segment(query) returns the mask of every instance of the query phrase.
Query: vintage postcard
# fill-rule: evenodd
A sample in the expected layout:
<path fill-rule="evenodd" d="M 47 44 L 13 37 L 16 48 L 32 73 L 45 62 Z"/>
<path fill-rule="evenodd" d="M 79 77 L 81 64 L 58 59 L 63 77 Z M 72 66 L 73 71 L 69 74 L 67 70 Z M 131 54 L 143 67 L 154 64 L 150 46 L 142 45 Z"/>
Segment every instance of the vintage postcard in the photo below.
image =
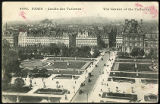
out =
<path fill-rule="evenodd" d="M 81 103 L 158 103 L 159 68 L 158 59 L 159 48 L 158 50 L 159 36 L 158 22 L 159 16 L 159 7 L 158 2 L 78 2 L 29 2 L 3 2 L 2 5 L 2 67 L 2 102 L 5 103 Z"/>

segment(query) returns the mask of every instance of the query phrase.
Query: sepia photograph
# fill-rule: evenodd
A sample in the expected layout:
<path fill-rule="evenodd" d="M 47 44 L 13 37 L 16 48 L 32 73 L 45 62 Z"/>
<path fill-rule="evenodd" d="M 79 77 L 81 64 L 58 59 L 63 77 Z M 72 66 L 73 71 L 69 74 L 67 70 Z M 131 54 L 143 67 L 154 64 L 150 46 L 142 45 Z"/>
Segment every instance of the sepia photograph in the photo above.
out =
<path fill-rule="evenodd" d="M 1 85 L 2 101 L 4 103 L 159 103 L 159 77 L 159 66 L 158 62 L 159 56 L 159 7 L 158 2 L 138 2 L 140 1 L 132 2 L 127 1 L 119 2 L 78 2 L 74 1 L 70 2 L 63 1 L 59 2 L 58 1 L 34 2 L 21 1 L 17 2 L 2 2 L 2 36 L 1 34 L 2 65 L 1 69 L 2 75 Z"/>

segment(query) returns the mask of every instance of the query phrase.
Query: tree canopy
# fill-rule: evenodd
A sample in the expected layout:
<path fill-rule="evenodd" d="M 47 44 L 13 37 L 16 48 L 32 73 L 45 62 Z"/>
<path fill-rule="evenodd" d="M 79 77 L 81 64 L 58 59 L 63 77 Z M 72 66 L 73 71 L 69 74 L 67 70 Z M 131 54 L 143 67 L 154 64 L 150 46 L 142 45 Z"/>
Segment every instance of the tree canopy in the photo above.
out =
<path fill-rule="evenodd" d="M 130 54 L 131 56 L 135 57 L 140 56 L 144 56 L 144 54 L 145 54 L 143 49 L 136 47 L 134 48 L 133 48 Z"/>

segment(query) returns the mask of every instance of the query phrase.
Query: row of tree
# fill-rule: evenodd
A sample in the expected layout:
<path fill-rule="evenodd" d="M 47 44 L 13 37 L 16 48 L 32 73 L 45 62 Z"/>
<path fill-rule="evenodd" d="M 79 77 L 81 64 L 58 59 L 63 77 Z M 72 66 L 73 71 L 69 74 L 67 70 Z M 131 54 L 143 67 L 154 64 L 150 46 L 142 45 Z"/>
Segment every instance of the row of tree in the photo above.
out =
<path fill-rule="evenodd" d="M 18 59 L 18 55 L 16 51 L 17 50 L 11 49 L 10 45 L 7 40 L 3 40 L 2 43 L 2 89 L 7 89 L 7 85 L 8 87 L 12 76 L 11 77 L 11 73 L 16 73 L 20 71 L 22 69 L 19 67 L 20 63 Z"/>
<path fill-rule="evenodd" d="M 25 60 L 23 59 L 32 58 L 43 58 L 43 55 L 51 55 L 65 57 L 89 57 L 87 58 L 92 57 L 97 57 L 99 54 L 100 53 L 98 47 L 96 47 L 92 48 L 92 49 L 94 52 L 92 56 L 90 52 L 91 51 L 91 47 L 87 46 L 77 47 L 68 47 L 63 44 L 59 43 L 60 44 L 53 44 L 55 43 L 51 44 L 48 46 L 40 46 L 36 45 L 24 47 L 19 47 L 18 55 L 20 59 Z"/>
<path fill-rule="evenodd" d="M 124 58 L 132 58 L 130 57 L 138 58 L 142 58 L 153 59 L 151 58 L 156 59 L 158 58 L 157 55 L 157 53 L 158 55 L 157 50 L 151 49 L 149 53 L 148 54 L 144 52 L 144 49 L 136 47 L 132 49 L 131 53 L 124 52 L 120 52 L 119 55 L 119 57 Z"/>

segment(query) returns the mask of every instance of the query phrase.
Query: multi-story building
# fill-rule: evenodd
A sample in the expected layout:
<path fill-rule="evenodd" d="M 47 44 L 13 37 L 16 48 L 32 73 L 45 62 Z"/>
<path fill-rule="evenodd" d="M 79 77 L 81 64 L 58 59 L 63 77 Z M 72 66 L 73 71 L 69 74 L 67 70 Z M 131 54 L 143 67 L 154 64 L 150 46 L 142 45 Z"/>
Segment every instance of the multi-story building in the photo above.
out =
<path fill-rule="evenodd" d="M 76 46 L 79 47 L 84 46 L 88 46 L 92 47 L 97 46 L 97 38 L 95 37 L 90 38 L 92 37 L 86 37 L 88 38 L 76 38 Z"/>
<path fill-rule="evenodd" d="M 20 32 L 19 34 L 18 41 L 18 45 L 24 47 L 25 46 L 39 44 L 44 45 L 48 45 L 52 43 L 58 44 L 59 43 L 63 43 L 67 46 L 69 46 L 69 37 L 45 37 L 47 36 L 43 37 L 39 37 L 27 36 L 27 32 Z"/>
<path fill-rule="evenodd" d="M 107 47 L 109 46 L 109 39 L 107 34 L 106 36 L 102 36 L 102 39 Z"/>
<path fill-rule="evenodd" d="M 118 51 L 122 51 L 123 39 L 122 35 L 117 35 L 116 38 L 116 48 Z"/>
<path fill-rule="evenodd" d="M 88 31 L 83 31 L 85 32 L 78 32 L 76 39 L 76 46 L 79 47 L 84 46 L 88 46 L 92 47 L 97 46 L 97 37 L 93 35 L 89 35 Z"/>
<path fill-rule="evenodd" d="M 11 47 L 15 46 L 14 45 L 14 37 L 12 36 L 3 36 L 3 39 L 7 40 L 10 44 Z"/>
<path fill-rule="evenodd" d="M 141 24 L 138 24 L 138 21 L 137 21 L 133 19 L 130 20 L 130 21 L 127 19 L 126 18 L 122 33 L 123 39 L 122 51 L 125 52 L 126 52 L 130 53 L 134 47 L 144 48 L 144 35 L 143 31 L 141 27 L 142 25 L 141 26 L 142 22 L 142 21 L 141 19 Z"/>
<path fill-rule="evenodd" d="M 158 50 L 158 31 L 153 32 L 155 33 L 149 33 L 145 34 L 144 45 L 144 49 L 145 53 L 149 53 L 151 49 L 156 50 Z"/>

